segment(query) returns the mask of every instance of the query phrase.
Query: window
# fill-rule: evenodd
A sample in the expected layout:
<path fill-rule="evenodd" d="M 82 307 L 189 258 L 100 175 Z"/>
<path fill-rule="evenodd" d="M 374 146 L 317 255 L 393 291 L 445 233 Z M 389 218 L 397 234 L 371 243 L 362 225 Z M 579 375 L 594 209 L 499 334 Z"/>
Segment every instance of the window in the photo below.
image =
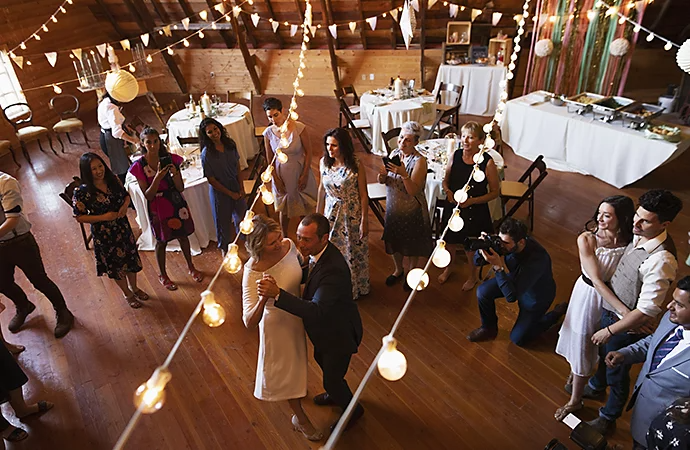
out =
<path fill-rule="evenodd" d="M 4 49 L 0 51 L 0 107 L 4 109 L 7 106 L 15 103 L 26 102 L 26 99 L 21 89 L 21 87 L 14 71 L 13 63 L 9 57 L 8 52 Z M 29 110 L 26 108 L 13 108 L 7 113 L 10 119 L 26 114 Z"/>

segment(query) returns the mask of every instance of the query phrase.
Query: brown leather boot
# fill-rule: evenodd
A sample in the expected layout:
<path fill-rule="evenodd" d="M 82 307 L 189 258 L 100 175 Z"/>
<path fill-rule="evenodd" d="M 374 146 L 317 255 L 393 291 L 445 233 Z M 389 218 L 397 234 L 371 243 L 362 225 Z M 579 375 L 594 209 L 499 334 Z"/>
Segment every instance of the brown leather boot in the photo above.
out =
<path fill-rule="evenodd" d="M 495 328 L 489 328 L 481 327 L 472 331 L 467 337 L 468 340 L 472 342 L 477 342 L 493 340 L 497 337 L 498 330 Z"/>

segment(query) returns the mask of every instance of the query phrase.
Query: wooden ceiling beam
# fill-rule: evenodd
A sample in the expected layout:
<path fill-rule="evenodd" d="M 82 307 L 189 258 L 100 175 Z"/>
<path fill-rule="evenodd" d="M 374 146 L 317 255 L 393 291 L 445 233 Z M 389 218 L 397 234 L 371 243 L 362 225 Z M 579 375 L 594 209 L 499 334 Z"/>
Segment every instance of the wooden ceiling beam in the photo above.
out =
<path fill-rule="evenodd" d="M 150 0 L 158 17 L 162 24 L 168 24 L 172 22 L 162 5 L 160 1 L 161 0 Z"/>
<path fill-rule="evenodd" d="M 250 42 L 255 49 L 258 48 L 258 43 L 252 31 L 253 27 L 253 23 L 251 23 L 251 19 L 247 20 L 247 16 L 243 14 L 239 14 L 239 16 L 241 23 Z M 237 4 L 237 2 L 235 1 L 232 3 Z"/>
<path fill-rule="evenodd" d="M 187 0 L 177 0 L 184 13 L 185 17 L 190 18 L 190 20 L 194 20 L 195 22 L 199 22 L 195 12 L 191 8 Z M 208 48 L 207 41 L 200 39 L 200 43 L 203 48 Z M 159 0 L 151 0 L 154 5 L 154 9 L 156 3 L 159 3 Z M 164 22 L 165 24 L 170 22 Z"/>
<path fill-rule="evenodd" d="M 249 51 L 243 34 L 240 29 L 237 19 L 234 14 L 230 14 L 231 22 L 235 32 L 235 36 L 238 43 L 244 61 L 254 86 L 254 90 L 258 96 L 263 94 L 261 82 L 256 69 L 255 58 Z"/>
<path fill-rule="evenodd" d="M 325 0 L 326 6 L 327 18 L 328 24 L 334 24 L 333 11 L 331 0 Z M 330 33 L 330 30 L 328 30 L 327 29 L 329 38 L 333 44 L 335 50 L 339 49 L 340 43 L 339 45 L 339 40 L 332 37 Z"/>
<path fill-rule="evenodd" d="M 103 0 L 96 0 L 96 2 L 103 12 L 113 28 L 118 35 L 120 39 L 125 39 L 127 37 L 123 30 L 119 26 L 117 22 L 114 19 Z"/>
<path fill-rule="evenodd" d="M 362 43 L 363 49 L 366 50 L 367 48 L 367 43 L 365 33 L 366 24 L 365 19 L 363 8 L 362 0 L 357 0 L 358 2 L 359 9 L 361 22 L 361 26 L 360 35 Z"/>
<path fill-rule="evenodd" d="M 274 11 L 272 7 L 271 0 L 265 0 L 266 5 L 269 13 L 271 17 L 274 21 L 277 20 Z M 280 26 L 277 31 L 274 34 L 279 45 L 279 48 L 282 49 L 284 48 L 284 41 L 280 33 Z"/>
<path fill-rule="evenodd" d="M 328 29 L 328 25 L 332 23 L 332 19 L 330 16 L 328 7 L 330 2 L 329 0 L 320 0 L 323 20 L 326 27 L 324 30 L 327 36 L 327 40 L 330 58 L 331 67 L 333 74 L 335 88 L 340 91 L 341 85 L 339 75 L 337 56 L 335 52 L 334 40 Z"/>
<path fill-rule="evenodd" d="M 224 30 L 219 30 L 218 32 L 225 43 L 227 48 L 234 48 L 234 43 L 230 37 L 230 34 Z M 215 4 L 212 0 L 206 0 L 212 18 L 215 20 L 219 19 L 222 15 L 214 8 Z M 234 17 L 231 13 L 229 17 Z M 233 26 L 234 29 L 234 23 Z"/>

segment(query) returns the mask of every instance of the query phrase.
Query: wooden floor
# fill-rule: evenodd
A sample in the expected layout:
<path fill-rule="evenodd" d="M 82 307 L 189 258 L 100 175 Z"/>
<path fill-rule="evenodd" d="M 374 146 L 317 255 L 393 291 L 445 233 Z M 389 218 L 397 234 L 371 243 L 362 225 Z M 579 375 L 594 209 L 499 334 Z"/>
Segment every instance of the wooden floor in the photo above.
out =
<path fill-rule="evenodd" d="M 16 278 L 38 307 L 20 334 L 10 336 L 6 329 L 13 307 L 0 316 L 4 333 L 10 341 L 28 346 L 18 360 L 31 380 L 25 388 L 27 398 L 53 400 L 55 409 L 27 425 L 30 438 L 8 449 L 111 449 L 133 411 L 133 392 L 165 358 L 205 287 L 190 280 L 181 254 L 168 255 L 169 273 L 181 288 L 172 294 L 159 285 L 153 252 L 142 253 L 144 266 L 139 285 L 153 297 L 141 310 L 130 310 L 113 282 L 96 276 L 93 252 L 85 250 L 70 209 L 57 194 L 78 170 L 77 160 L 87 146 L 74 144 L 58 155 L 43 154 L 31 144 L 32 167 L 20 155 L 21 169 L 17 170 L 8 157 L 0 160 L 0 169 L 17 177 L 22 185 L 26 210 L 49 274 L 62 290 L 77 320 L 74 330 L 62 340 L 53 339 L 54 318 L 50 304 L 18 273 Z M 358 425 L 344 435 L 337 448 L 366 450 L 433 449 L 540 449 L 555 436 L 567 444 L 569 429 L 553 419 L 553 411 L 569 399 L 562 388 L 569 369 L 566 362 L 555 353 L 556 329 L 531 349 L 518 348 L 507 337 L 517 308 L 499 302 L 500 332 L 496 341 L 474 345 L 464 338 L 479 323 L 475 294 L 460 291 L 467 267 L 457 266 L 456 274 L 442 287 L 435 281 L 440 269 L 432 268 L 432 285 L 418 296 L 397 336 L 409 363 L 408 373 L 401 381 L 390 383 L 376 375 L 362 396 L 366 413 Z M 224 274 L 217 284 L 217 295 L 229 314 L 226 323 L 216 330 L 196 322 L 171 367 L 172 377 L 165 406 L 157 414 L 143 418 L 128 444 L 130 449 L 318 449 L 292 430 L 287 404 L 262 402 L 252 397 L 258 343 L 257 330 L 246 331 L 241 320 L 241 276 Z M 635 198 L 651 187 L 672 188 L 685 202 L 686 208 L 670 228 L 684 261 L 688 254 L 686 234 L 690 227 L 690 152 L 622 191 L 588 176 L 552 171 L 537 192 L 535 236 L 551 253 L 560 301 L 566 301 L 580 271 L 574 239 L 602 197 L 622 192 Z M 371 294 L 358 302 L 366 332 L 359 353 L 353 358 L 348 378 L 354 390 L 374 356 L 406 297 L 399 285 L 388 289 L 383 282 L 394 266 L 381 245 L 381 228 L 371 215 Z M 313 131 L 313 146 L 320 151 L 323 131 L 337 124 L 337 104 L 329 98 L 301 98 L 299 113 Z M 325 429 L 337 416 L 336 411 L 305 402 L 306 411 L 318 426 Z M 198 269 L 210 276 L 222 259 L 215 247 L 194 258 Z M 529 163 L 507 151 L 507 179 L 516 179 Z M 629 445 L 629 415 L 624 415 L 611 441 Z M 319 368 L 309 361 L 309 396 L 321 392 Z M 152 113 L 140 99 L 126 109 L 153 123 Z M 587 420 L 594 418 L 600 403 L 589 400 L 580 416 Z M 372 181 L 380 158 L 363 155 Z M 98 130 L 92 113 L 88 135 L 97 147 Z M 18 423 L 6 404 L 2 410 L 13 423 Z M 607 149 L 582 149 L 603 152 Z"/>

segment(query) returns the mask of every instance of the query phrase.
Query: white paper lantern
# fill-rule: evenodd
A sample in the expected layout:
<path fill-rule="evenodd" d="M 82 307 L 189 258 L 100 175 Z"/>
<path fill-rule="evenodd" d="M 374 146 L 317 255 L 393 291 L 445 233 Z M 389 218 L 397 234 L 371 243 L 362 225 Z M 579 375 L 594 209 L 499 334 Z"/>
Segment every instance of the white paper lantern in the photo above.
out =
<path fill-rule="evenodd" d="M 676 58 L 677 63 L 680 68 L 687 73 L 690 73 L 690 38 L 682 44 L 677 53 Z"/>
<path fill-rule="evenodd" d="M 624 38 L 615 39 L 610 45 L 609 50 L 610 54 L 615 57 L 621 57 L 627 54 L 630 48 L 630 44 L 628 40 Z"/>
<path fill-rule="evenodd" d="M 541 39 L 536 43 L 535 48 L 535 54 L 539 57 L 547 57 L 553 52 L 554 46 L 552 41 L 548 39 Z"/>
<path fill-rule="evenodd" d="M 105 84 L 105 88 L 108 93 L 115 100 L 122 103 L 126 103 L 132 101 L 138 95 L 139 89 L 137 79 L 130 73 L 123 70 L 119 70 L 116 72 L 110 72 L 106 77 Z"/>

